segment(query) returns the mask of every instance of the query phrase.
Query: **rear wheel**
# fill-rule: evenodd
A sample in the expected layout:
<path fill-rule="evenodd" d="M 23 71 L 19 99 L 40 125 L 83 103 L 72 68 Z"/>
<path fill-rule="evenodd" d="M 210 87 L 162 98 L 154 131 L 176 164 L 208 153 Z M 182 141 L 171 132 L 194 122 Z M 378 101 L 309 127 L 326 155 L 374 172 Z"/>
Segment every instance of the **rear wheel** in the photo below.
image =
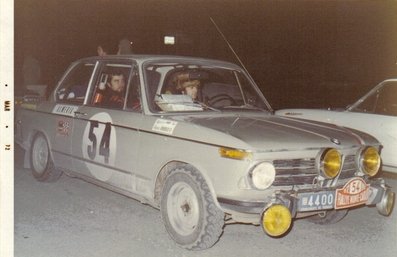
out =
<path fill-rule="evenodd" d="M 200 250 L 209 248 L 217 242 L 223 230 L 224 220 L 224 214 L 215 204 L 211 193 L 204 179 L 195 169 L 188 165 L 183 165 L 175 169 L 167 178 L 162 192 L 161 201 L 161 215 L 167 231 L 173 240 L 180 246 L 186 249 L 193 250 Z"/>
<path fill-rule="evenodd" d="M 347 209 L 342 209 L 344 210 L 332 210 L 313 216 L 307 218 L 308 221 L 313 223 L 321 225 L 334 224 L 338 222 L 344 218 L 347 215 L 348 211 Z"/>
<path fill-rule="evenodd" d="M 32 171 L 33 176 L 39 181 L 43 181 L 50 182 L 56 181 L 63 173 L 59 170 L 55 168 L 51 158 L 50 150 L 49 149 L 47 140 L 44 135 L 40 133 L 35 136 L 31 149 L 30 159 Z"/>

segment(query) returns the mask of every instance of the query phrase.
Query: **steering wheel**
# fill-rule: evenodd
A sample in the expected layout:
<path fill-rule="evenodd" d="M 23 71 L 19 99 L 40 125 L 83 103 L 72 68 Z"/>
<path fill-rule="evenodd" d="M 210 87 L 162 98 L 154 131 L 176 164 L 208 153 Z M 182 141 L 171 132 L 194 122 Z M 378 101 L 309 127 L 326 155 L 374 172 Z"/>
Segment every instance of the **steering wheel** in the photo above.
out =
<path fill-rule="evenodd" d="M 236 101 L 232 97 L 227 94 L 219 94 L 214 96 L 209 99 L 208 100 L 208 105 L 216 107 L 216 104 L 222 101 L 227 101 L 229 102 L 228 104 L 224 104 L 217 106 L 220 107 L 234 105 L 236 105 Z"/>

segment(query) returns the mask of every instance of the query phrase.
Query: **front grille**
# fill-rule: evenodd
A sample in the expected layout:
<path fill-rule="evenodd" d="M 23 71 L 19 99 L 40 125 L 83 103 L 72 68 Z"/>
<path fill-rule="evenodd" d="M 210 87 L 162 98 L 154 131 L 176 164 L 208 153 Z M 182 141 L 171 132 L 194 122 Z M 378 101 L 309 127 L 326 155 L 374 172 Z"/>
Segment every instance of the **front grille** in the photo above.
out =
<path fill-rule="evenodd" d="M 309 158 L 307 159 L 300 159 L 278 160 L 273 161 L 276 171 L 276 176 L 274 181 L 273 186 L 282 186 L 305 185 L 311 185 L 315 183 L 319 174 L 319 173 L 316 167 L 316 162 L 314 158 Z M 356 170 L 355 160 L 354 155 L 345 156 L 341 173 L 338 179 L 344 179 L 348 178 L 353 177 Z"/>
<path fill-rule="evenodd" d="M 276 171 L 276 176 L 275 180 L 273 184 L 275 186 L 283 186 L 298 185 L 313 184 L 313 182 L 318 175 L 315 165 L 315 158 L 311 159 L 299 159 L 281 160 L 277 160 L 273 161 Z"/>

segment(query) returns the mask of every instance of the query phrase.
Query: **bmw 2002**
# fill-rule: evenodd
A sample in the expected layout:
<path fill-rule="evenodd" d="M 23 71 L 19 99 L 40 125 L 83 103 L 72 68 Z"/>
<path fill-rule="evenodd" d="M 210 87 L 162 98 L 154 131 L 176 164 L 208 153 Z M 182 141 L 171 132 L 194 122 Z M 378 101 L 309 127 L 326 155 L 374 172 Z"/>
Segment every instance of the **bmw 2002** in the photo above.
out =
<path fill-rule="evenodd" d="M 365 133 L 328 124 L 275 116 L 269 104 L 251 77 L 237 65 L 228 62 L 190 57 L 129 55 L 85 58 L 72 63 L 47 100 L 36 105 L 22 106 L 16 113 L 16 140 L 26 151 L 24 164 L 31 169 L 34 177 L 40 181 L 54 181 L 63 173 L 78 177 L 145 203 L 159 209 L 166 229 L 172 239 L 183 248 L 197 250 L 209 248 L 218 241 L 225 224 L 237 222 L 261 225 L 266 234 L 277 238 L 288 232 L 294 219 L 303 218 L 321 224 L 336 222 L 344 217 L 349 209 L 359 206 L 376 206 L 381 214 L 388 216 L 393 209 L 394 193 L 377 174 L 381 166 L 380 143 L 373 137 Z"/>

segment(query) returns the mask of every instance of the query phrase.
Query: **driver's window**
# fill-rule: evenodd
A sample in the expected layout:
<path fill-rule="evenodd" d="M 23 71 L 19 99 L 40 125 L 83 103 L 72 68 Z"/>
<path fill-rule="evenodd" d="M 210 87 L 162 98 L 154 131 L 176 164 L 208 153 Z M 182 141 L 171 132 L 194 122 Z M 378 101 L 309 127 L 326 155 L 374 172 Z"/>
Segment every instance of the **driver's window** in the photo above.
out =
<path fill-rule="evenodd" d="M 73 104 L 83 104 L 86 95 L 87 89 L 89 85 L 95 65 L 94 63 L 88 63 L 84 62 L 78 64 L 72 68 L 73 69 L 69 72 L 61 83 L 56 92 L 56 100 L 59 102 L 65 102 Z"/>

